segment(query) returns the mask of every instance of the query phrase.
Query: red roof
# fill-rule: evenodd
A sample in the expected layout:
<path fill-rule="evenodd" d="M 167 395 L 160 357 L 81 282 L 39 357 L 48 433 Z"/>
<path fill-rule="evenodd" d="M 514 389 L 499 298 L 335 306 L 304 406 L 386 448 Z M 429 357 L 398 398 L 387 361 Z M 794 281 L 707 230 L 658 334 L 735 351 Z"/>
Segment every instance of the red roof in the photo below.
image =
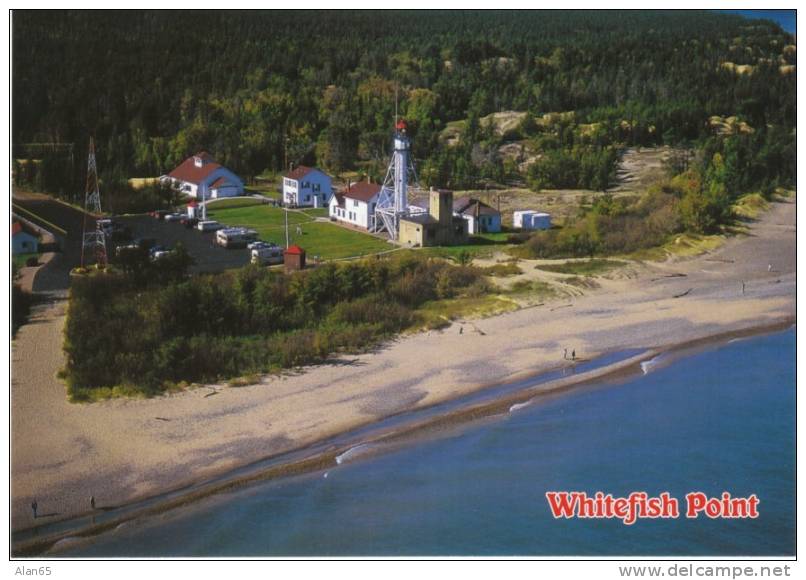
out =
<path fill-rule="evenodd" d="M 286 254 L 290 254 L 299 255 L 306 253 L 305 252 L 302 248 L 297 245 L 293 245 L 288 248 L 285 251 Z"/>
<path fill-rule="evenodd" d="M 23 231 L 22 225 L 18 222 L 13 222 L 12 225 L 11 230 L 11 234 L 12 236 Z"/>
<path fill-rule="evenodd" d="M 200 183 L 211 173 L 222 166 L 215 162 L 207 152 L 201 152 L 196 155 L 190 157 L 183 162 L 176 168 L 168 174 L 169 177 L 186 182 L 197 184 Z M 196 157 L 200 157 L 204 162 L 201 167 L 196 167 L 195 160 Z"/>
<path fill-rule="evenodd" d="M 315 168 L 299 165 L 291 171 L 284 176 L 290 179 L 296 180 L 300 179 L 312 171 L 317 170 Z"/>
<path fill-rule="evenodd" d="M 364 181 L 352 184 L 341 193 L 344 197 L 361 201 L 367 202 L 381 191 L 381 185 Z"/>

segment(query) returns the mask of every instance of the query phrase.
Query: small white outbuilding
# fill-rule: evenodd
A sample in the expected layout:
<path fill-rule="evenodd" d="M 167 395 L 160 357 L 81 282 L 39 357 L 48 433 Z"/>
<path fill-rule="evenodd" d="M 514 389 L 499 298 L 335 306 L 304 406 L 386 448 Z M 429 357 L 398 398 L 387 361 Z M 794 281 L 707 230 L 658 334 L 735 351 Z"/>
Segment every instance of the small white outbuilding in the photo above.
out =
<path fill-rule="evenodd" d="M 530 210 L 523 210 L 513 212 L 513 227 L 528 230 L 545 230 L 551 228 L 551 216 L 547 213 Z"/>

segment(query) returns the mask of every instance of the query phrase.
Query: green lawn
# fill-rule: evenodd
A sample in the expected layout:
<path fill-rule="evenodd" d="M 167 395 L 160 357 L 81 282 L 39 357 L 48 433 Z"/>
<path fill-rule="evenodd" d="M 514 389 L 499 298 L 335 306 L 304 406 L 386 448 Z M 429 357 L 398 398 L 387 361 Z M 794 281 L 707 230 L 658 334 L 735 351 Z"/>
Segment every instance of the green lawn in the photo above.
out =
<path fill-rule="evenodd" d="M 259 185 L 249 186 L 247 189 L 251 192 L 257 193 L 265 197 L 273 199 L 279 201 L 282 199 L 282 192 L 278 190 L 276 186 L 265 184 L 267 185 Z"/>
<path fill-rule="evenodd" d="M 284 209 L 261 204 L 254 204 L 249 206 L 233 207 L 222 207 L 213 205 L 209 208 L 208 217 L 227 225 L 249 227 L 261 231 L 261 229 L 284 228 Z M 312 217 L 296 211 L 288 211 L 288 225 L 293 225 L 313 221 Z"/>
<path fill-rule="evenodd" d="M 372 254 L 393 249 L 391 245 L 382 240 L 364 233 L 349 230 L 333 224 L 324 222 L 316 222 L 310 213 L 320 210 L 288 211 L 289 237 L 292 244 L 297 244 L 306 250 L 308 257 L 318 256 L 322 259 L 333 259 Z M 260 239 L 283 245 L 285 240 L 284 221 L 284 210 L 266 205 L 255 206 L 228 208 L 208 212 L 211 218 L 230 226 L 242 226 L 254 229 L 259 233 Z"/>
<path fill-rule="evenodd" d="M 329 223 L 314 222 L 301 225 L 302 235 L 297 235 L 295 227 L 290 230 L 291 243 L 299 245 L 306 250 L 309 257 L 318 256 L 322 259 L 333 259 L 372 254 L 395 249 L 392 245 L 378 238 Z"/>
<path fill-rule="evenodd" d="M 217 210 L 252 206 L 263 204 L 260 200 L 249 197 L 240 197 L 236 198 L 229 198 L 225 199 L 208 201 L 208 213 L 212 215 L 212 212 Z"/>
<path fill-rule="evenodd" d="M 307 208 L 299 210 L 312 217 L 328 217 L 329 213 L 328 208 Z"/>

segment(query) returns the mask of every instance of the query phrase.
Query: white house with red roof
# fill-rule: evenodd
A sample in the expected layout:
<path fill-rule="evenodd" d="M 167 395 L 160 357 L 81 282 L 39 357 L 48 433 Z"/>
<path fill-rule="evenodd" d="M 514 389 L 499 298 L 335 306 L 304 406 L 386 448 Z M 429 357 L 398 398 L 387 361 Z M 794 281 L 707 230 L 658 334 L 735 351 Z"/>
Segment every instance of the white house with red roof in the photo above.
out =
<path fill-rule="evenodd" d="M 283 181 L 283 200 L 285 205 L 302 207 L 306 206 L 321 207 L 327 207 L 332 195 L 332 178 L 317 168 L 300 165 L 295 168 L 285 175 Z"/>
<path fill-rule="evenodd" d="M 161 177 L 161 182 L 169 181 L 175 188 L 188 195 L 195 198 L 213 199 L 227 197 L 233 197 L 243 195 L 244 189 L 244 183 L 236 174 L 216 162 L 208 152 L 200 152 L 188 158 L 172 171 L 166 175 Z"/>
<path fill-rule="evenodd" d="M 375 211 L 379 194 L 381 190 L 381 185 L 365 181 L 366 182 L 351 183 L 341 192 L 336 193 L 330 200 L 329 209 L 329 216 L 333 219 L 366 229 L 374 232 L 376 225 Z"/>

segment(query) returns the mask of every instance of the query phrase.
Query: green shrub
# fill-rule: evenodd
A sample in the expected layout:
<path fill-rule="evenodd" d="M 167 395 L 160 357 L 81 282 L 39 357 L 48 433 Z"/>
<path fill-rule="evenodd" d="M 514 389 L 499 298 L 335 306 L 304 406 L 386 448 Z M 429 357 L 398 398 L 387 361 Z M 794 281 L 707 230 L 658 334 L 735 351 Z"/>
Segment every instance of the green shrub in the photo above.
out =
<path fill-rule="evenodd" d="M 169 267 L 170 274 L 142 279 L 136 269 L 94 273 L 75 277 L 71 290 L 63 347 L 68 358 L 64 373 L 72 400 L 93 400 L 134 389 L 139 395 L 152 396 L 188 382 L 209 382 L 321 362 L 335 351 L 364 351 L 390 335 L 410 327 L 418 321 L 412 309 L 430 300 L 465 292 L 482 293 L 488 288 L 479 269 L 468 266 L 456 266 L 445 260 L 418 256 L 363 260 L 342 265 L 333 263 L 290 275 L 250 266 L 237 271 L 191 277 L 175 275 L 182 262 Z"/>

